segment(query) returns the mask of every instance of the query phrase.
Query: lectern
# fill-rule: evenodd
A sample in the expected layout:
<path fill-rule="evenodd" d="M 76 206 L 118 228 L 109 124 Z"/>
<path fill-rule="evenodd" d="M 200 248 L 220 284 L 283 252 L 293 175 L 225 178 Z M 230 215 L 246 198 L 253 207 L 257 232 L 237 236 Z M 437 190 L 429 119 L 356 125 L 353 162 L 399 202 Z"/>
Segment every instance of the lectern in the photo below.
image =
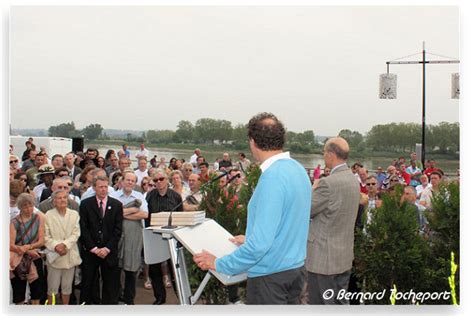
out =
<path fill-rule="evenodd" d="M 220 282 L 226 286 L 242 282 L 248 278 L 246 273 L 232 276 L 227 275 L 210 270 L 202 281 L 195 294 L 192 295 L 188 277 L 184 255 L 184 247 L 193 255 L 202 252 L 203 249 L 207 250 L 218 258 L 231 253 L 238 247 L 228 240 L 232 235 L 215 221 L 211 219 L 207 219 L 202 223 L 192 226 L 181 226 L 171 229 L 166 229 L 159 227 L 149 227 L 143 230 L 145 263 L 150 264 L 156 264 L 171 259 L 173 272 L 175 276 L 177 295 L 181 305 L 192 305 L 196 303 L 205 287 L 212 276 L 216 277 Z"/>

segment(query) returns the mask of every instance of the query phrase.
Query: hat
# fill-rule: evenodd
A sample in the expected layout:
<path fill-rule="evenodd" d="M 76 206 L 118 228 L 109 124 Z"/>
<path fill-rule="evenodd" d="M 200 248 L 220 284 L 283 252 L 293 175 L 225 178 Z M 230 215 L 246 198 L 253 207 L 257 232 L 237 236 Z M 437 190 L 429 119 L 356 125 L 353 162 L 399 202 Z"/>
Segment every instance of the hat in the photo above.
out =
<path fill-rule="evenodd" d="M 54 174 L 55 170 L 53 166 L 48 164 L 42 164 L 38 169 L 38 176 L 41 176 L 47 174 Z"/>

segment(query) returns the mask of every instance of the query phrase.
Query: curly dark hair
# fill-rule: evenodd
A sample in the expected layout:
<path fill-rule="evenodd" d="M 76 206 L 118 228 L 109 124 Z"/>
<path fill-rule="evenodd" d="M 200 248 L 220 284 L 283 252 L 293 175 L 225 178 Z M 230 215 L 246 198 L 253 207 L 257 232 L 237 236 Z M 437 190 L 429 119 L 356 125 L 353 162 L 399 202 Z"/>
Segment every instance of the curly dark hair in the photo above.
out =
<path fill-rule="evenodd" d="M 249 139 L 253 139 L 255 142 L 258 148 L 264 151 L 279 150 L 283 149 L 285 141 L 285 128 L 283 124 L 275 115 L 271 113 L 264 112 L 258 114 L 251 118 L 247 126 Z"/>

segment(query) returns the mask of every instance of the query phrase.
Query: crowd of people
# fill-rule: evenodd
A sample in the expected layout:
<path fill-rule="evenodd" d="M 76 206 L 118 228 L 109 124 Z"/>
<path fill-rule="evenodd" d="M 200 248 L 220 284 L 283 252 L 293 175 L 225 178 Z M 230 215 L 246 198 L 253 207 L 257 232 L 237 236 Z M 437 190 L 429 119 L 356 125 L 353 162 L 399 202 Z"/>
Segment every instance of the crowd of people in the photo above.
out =
<path fill-rule="evenodd" d="M 373 214 L 382 204 L 381 194 L 385 193 L 393 195 L 397 186 L 402 187 L 403 192 L 400 203 L 407 202 L 416 206 L 418 214 L 418 221 L 420 233 L 426 233 L 428 229 L 428 223 L 425 213 L 432 210 L 432 205 L 431 200 L 434 192 L 439 192 L 441 183 L 449 181 L 442 169 L 436 167 L 436 161 L 432 159 L 427 160 L 424 170 L 422 164 L 417 158 L 417 154 L 414 152 L 410 154 L 409 166 L 406 168 L 406 161 L 404 157 L 400 157 L 392 162 L 385 170 L 381 167 L 379 167 L 371 173 L 359 162 L 354 163 L 351 167 L 352 172 L 357 179 L 359 183 L 361 198 L 358 216 L 356 224 L 360 227 L 371 222 Z M 366 213 L 366 219 L 365 223 L 362 222 L 362 212 Z M 459 170 L 458 177 L 456 181 L 459 181 Z"/>
<path fill-rule="evenodd" d="M 21 159 L 14 155 L 10 145 L 10 259 L 11 299 L 14 304 L 36 304 L 51 303 L 53 296 L 60 297 L 62 304 L 118 304 L 119 300 L 134 305 L 138 275 L 143 274 L 145 288 L 153 290 L 155 304 L 165 304 L 167 287 L 174 286 L 169 262 L 144 265 L 142 229 L 150 225 L 151 214 L 163 211 L 197 211 L 202 198 L 201 186 L 220 173 L 225 173 L 218 184 L 222 188 L 245 185 L 245 172 L 252 162 L 242 152 L 234 162 L 227 152 L 210 165 L 199 148 L 187 159 L 149 157 L 149 152 L 142 143 L 135 155 L 137 166 L 132 167 L 131 152 L 125 144 L 118 152 L 110 148 L 103 158 L 97 149 L 89 148 L 84 152 L 70 152 L 64 155 L 47 152 L 45 148 L 38 149 L 30 138 Z M 431 199 L 444 179 L 444 172 L 435 166 L 435 160 L 428 160 L 425 170 L 413 152 L 408 165 L 402 156 L 385 169 L 379 167 L 371 174 L 360 162 L 347 167 L 349 144 L 340 137 L 327 140 L 324 149 L 325 167 L 317 166 L 310 177 L 305 169 L 284 150 L 284 126 L 275 116 L 265 113 L 249 121 L 249 143 L 252 154 L 263 172 L 249 205 L 246 236 L 235 236 L 233 242 L 240 247 L 232 254 L 221 258 L 205 253 L 194 255 L 194 262 L 203 270 L 211 269 L 228 274 L 248 273 L 247 304 L 298 304 L 303 288 L 308 283 L 309 304 L 346 304 L 346 300 L 326 299 L 323 294 L 328 289 L 347 289 L 353 257 L 354 225 L 361 225 L 361 214 L 367 212 L 366 223 L 370 223 L 372 215 L 383 203 L 380 194 L 393 192 L 396 185 L 404 186 L 402 199 L 417 206 L 421 234 L 426 231 L 427 221 L 424 212 L 431 210 Z M 276 284 L 271 289 L 266 284 Z M 80 290 L 80 297 L 74 294 Z"/>
<path fill-rule="evenodd" d="M 225 190 L 228 178 L 240 174 L 231 185 L 240 186 L 245 184 L 244 172 L 251 164 L 242 152 L 236 162 L 232 162 L 228 153 L 224 153 L 222 158 L 210 166 L 198 147 L 188 160 L 172 158 L 169 162 L 154 157 L 149 159 L 149 152 L 142 143 L 135 155 L 136 167 L 132 167 L 131 153 L 126 144 L 118 151 L 111 149 L 102 157 L 97 149 L 89 148 L 84 152 L 70 152 L 64 155 L 47 152 L 45 148 L 38 149 L 30 137 L 21 159 L 13 154 L 14 147 L 10 146 L 10 274 L 12 289 L 11 299 L 15 304 L 52 302 L 52 295 L 57 296 L 63 304 L 117 304 L 119 300 L 127 304 L 134 304 L 137 277 L 140 273 L 144 278 L 144 288 L 153 290 L 155 299 L 154 304 L 166 303 L 166 287 L 172 287 L 169 262 L 148 266 L 144 264 L 142 228 L 149 226 L 152 213 L 169 210 L 179 205 L 177 211 L 196 211 L 202 198 L 200 187 L 216 173 L 229 173 L 220 179 L 219 185 Z M 74 289 L 80 289 L 80 297 L 74 296 Z"/>

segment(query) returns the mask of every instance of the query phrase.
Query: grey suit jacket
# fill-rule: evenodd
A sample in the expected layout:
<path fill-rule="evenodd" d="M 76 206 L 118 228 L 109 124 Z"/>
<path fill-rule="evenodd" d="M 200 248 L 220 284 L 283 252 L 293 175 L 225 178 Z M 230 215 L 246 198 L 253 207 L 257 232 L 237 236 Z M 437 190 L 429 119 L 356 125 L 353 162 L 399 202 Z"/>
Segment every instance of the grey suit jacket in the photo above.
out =
<path fill-rule="evenodd" d="M 54 207 L 51 196 L 49 198 L 43 201 L 39 204 L 38 208 L 41 212 L 45 213 L 50 210 L 54 208 Z M 68 208 L 76 211 L 79 212 L 79 205 L 77 202 L 70 198 L 68 198 Z"/>
<path fill-rule="evenodd" d="M 329 176 L 321 179 L 317 188 L 313 191 L 311 213 L 311 220 L 307 248 L 306 268 L 309 272 L 327 275 L 339 274 L 351 269 L 353 258 L 354 230 L 360 197 L 359 183 L 348 167 L 345 165 L 338 168 Z"/>

